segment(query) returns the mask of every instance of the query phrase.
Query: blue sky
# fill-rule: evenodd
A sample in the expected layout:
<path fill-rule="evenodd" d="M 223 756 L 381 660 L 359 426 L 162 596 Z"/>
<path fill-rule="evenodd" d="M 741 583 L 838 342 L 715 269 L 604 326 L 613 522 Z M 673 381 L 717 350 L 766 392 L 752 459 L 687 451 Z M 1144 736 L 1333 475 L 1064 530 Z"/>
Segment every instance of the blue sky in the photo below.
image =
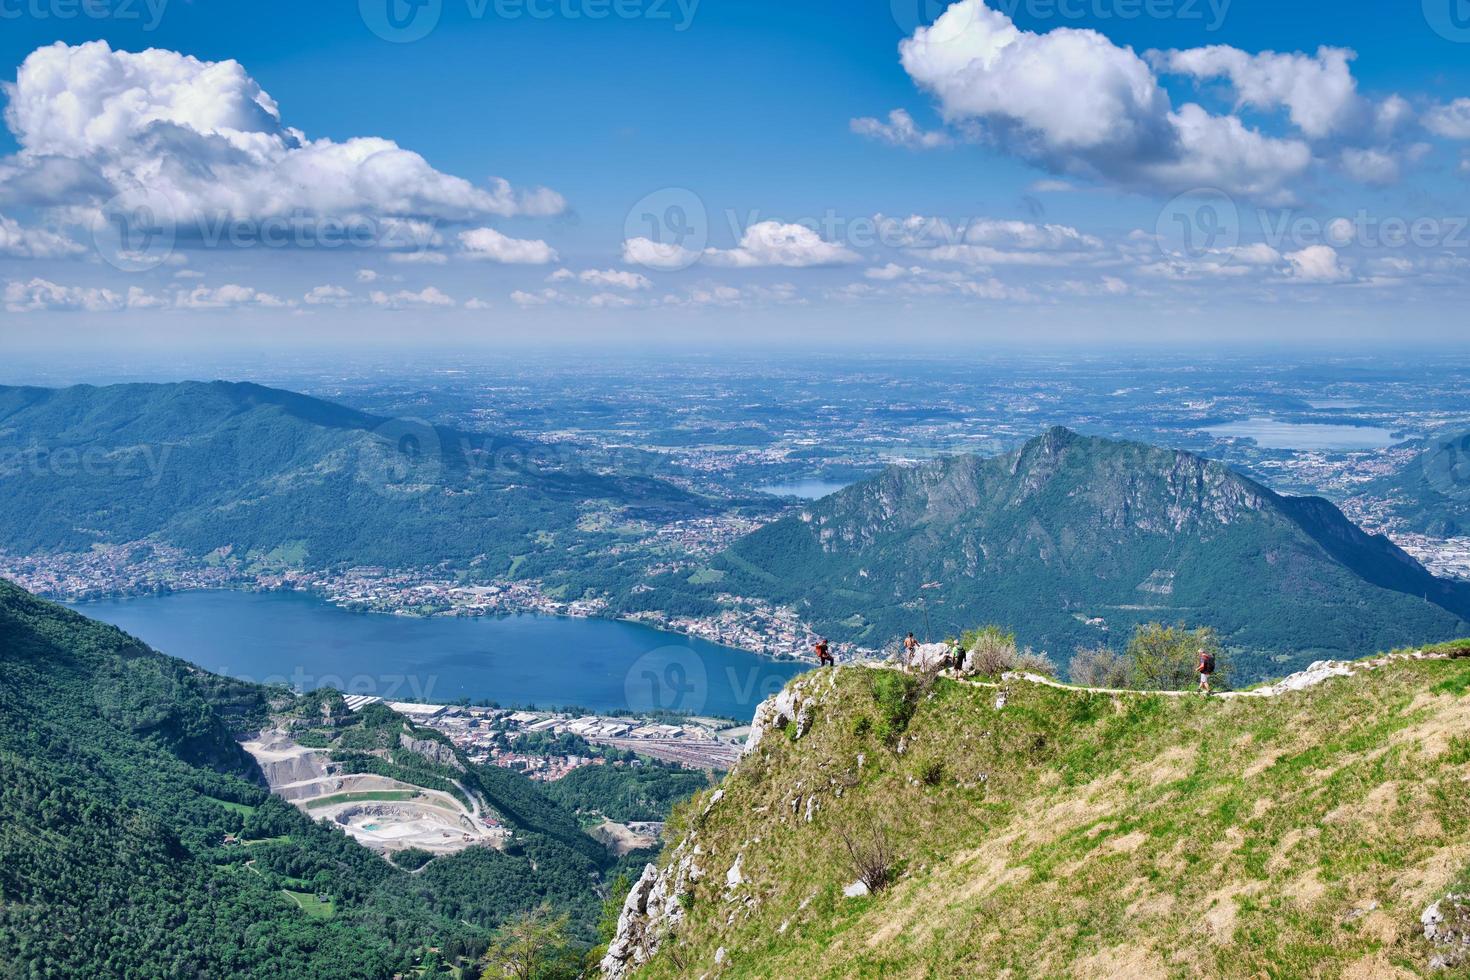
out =
<path fill-rule="evenodd" d="M 313 4 L 104 0 L 0 1 L 0 76 L 9 82 L 0 151 L 0 338 L 19 347 L 70 344 L 680 342 L 1062 343 L 1128 341 L 1463 344 L 1470 248 L 1470 2 L 1425 0 L 1389 14 L 1378 4 L 1240 0 L 1020 0 L 876 3 L 596 0 L 369 0 Z M 399 44 L 380 37 L 390 4 L 422 38 Z M 150 215 L 123 243 L 113 231 Z M 326 247 L 343 226 L 352 243 Z"/>

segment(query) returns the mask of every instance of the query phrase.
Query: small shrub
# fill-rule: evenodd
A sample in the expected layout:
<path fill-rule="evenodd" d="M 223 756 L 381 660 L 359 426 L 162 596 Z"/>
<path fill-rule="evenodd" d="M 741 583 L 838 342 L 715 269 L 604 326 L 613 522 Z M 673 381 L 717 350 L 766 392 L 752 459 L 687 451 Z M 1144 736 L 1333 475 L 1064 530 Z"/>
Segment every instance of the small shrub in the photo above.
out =
<path fill-rule="evenodd" d="M 1056 663 L 1045 653 L 1038 653 L 1027 649 L 1015 657 L 1011 670 L 1034 674 L 1053 679 L 1057 678 L 1058 670 Z"/>
<path fill-rule="evenodd" d="M 919 764 L 918 774 L 922 783 L 927 786 L 938 786 L 945 780 L 946 768 L 942 759 L 931 758 L 923 761 Z"/>
<path fill-rule="evenodd" d="M 870 894 L 878 893 L 891 883 L 894 869 L 894 859 L 888 833 L 882 826 L 874 825 L 865 832 L 843 829 L 840 834 L 851 859 L 857 877 L 867 888 Z"/>
<path fill-rule="evenodd" d="M 995 627 L 988 627 L 983 630 L 965 634 L 967 639 L 974 638 L 974 642 L 966 645 L 969 651 L 968 666 L 972 672 L 989 677 L 994 677 L 1014 669 L 1019 655 L 1013 634 L 1004 633 Z"/>
<path fill-rule="evenodd" d="M 1105 646 L 1078 648 L 1069 665 L 1068 674 L 1070 682 L 1078 686 L 1111 689 L 1126 689 L 1130 683 L 1132 671 L 1130 660 Z"/>
<path fill-rule="evenodd" d="M 872 731 L 872 721 L 870 717 L 866 715 L 860 715 L 853 723 L 852 731 L 854 736 L 860 738 L 867 736 Z"/>
<path fill-rule="evenodd" d="M 906 674 L 894 671 L 877 671 L 872 679 L 872 693 L 880 715 L 878 730 L 885 742 L 891 742 L 904 732 L 916 708 L 921 690 L 920 681 Z"/>
<path fill-rule="evenodd" d="M 1131 686 L 1141 690 L 1182 690 L 1194 684 L 1199 649 L 1207 649 L 1215 654 L 1217 671 L 1211 686 L 1223 688 L 1228 667 L 1213 629 L 1202 628 L 1191 631 L 1181 626 L 1170 626 L 1154 623 L 1139 627 L 1128 647 L 1127 656 L 1131 666 L 1132 678 Z"/>

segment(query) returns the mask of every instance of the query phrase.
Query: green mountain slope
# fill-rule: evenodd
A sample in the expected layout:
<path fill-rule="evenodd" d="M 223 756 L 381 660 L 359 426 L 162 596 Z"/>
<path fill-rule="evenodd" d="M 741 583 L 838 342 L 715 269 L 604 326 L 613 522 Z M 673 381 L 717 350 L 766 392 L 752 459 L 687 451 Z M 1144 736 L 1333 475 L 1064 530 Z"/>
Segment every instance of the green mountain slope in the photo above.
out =
<path fill-rule="evenodd" d="M 1375 482 L 1365 489 L 1368 494 L 1389 499 L 1393 513 L 1411 530 L 1438 537 L 1470 535 L 1470 431 L 1433 439 L 1423 452 L 1399 473 Z"/>
<path fill-rule="evenodd" d="M 852 666 L 798 679 L 762 711 L 770 726 L 717 791 L 696 797 L 671 821 L 670 848 L 630 893 L 605 969 L 610 977 L 1137 977 L 1277 977 L 1378 978 L 1466 975 L 1470 900 L 1438 906 L 1454 933 L 1443 946 L 1426 942 L 1421 916 L 1435 903 L 1470 886 L 1470 660 L 1407 658 L 1269 698 L 1094 694 L 1014 680 L 1003 689 Z M 860 877 L 847 841 L 887 885 L 857 898 L 844 894 Z M 1460 963 L 1454 972 L 1430 969 L 1437 956 Z"/>
<path fill-rule="evenodd" d="M 689 510 L 696 498 L 661 481 L 621 471 L 609 460 L 577 461 L 523 440 L 470 434 L 410 421 L 382 419 L 313 398 L 251 384 L 217 382 L 52 389 L 0 388 L 0 546 L 15 552 L 85 549 L 96 542 L 122 543 L 152 535 L 201 555 L 229 545 L 237 555 L 279 555 L 315 567 L 345 564 L 421 565 L 480 558 L 487 574 L 504 574 L 519 555 L 526 575 L 565 556 L 567 547 L 593 539 L 575 526 L 588 507 L 620 508 L 633 515 Z"/>
<path fill-rule="evenodd" d="M 896 468 L 816 503 L 739 541 L 716 563 L 726 574 L 720 590 L 792 604 L 810 621 L 834 637 L 880 647 L 911 629 L 943 636 L 986 621 L 1015 626 L 1023 641 L 1067 658 L 1078 643 L 1125 642 L 1135 624 L 1156 620 L 1213 626 L 1236 651 L 1238 676 L 1259 677 L 1326 655 L 1448 638 L 1470 629 L 1470 586 L 1439 581 L 1384 538 L 1365 535 L 1324 500 L 1284 498 L 1219 464 L 1188 453 L 1086 437 L 1056 428 L 1007 457 L 955 457 L 913 469 Z"/>
<path fill-rule="evenodd" d="M 619 871 L 613 860 L 579 828 L 577 819 L 518 773 L 461 763 L 454 775 L 516 831 L 506 851 L 481 846 L 437 859 L 413 876 L 266 791 L 260 771 L 235 739 L 299 708 L 292 694 L 224 679 L 152 651 L 126 634 L 31 596 L 0 579 L 0 976 L 388 978 L 438 959 L 445 963 L 483 951 L 492 928 L 545 902 L 573 916 L 573 933 L 590 944 L 600 910 L 599 887 Z M 398 772 L 413 782 L 440 775 L 431 765 Z M 404 720 L 387 713 L 395 740 Z"/>

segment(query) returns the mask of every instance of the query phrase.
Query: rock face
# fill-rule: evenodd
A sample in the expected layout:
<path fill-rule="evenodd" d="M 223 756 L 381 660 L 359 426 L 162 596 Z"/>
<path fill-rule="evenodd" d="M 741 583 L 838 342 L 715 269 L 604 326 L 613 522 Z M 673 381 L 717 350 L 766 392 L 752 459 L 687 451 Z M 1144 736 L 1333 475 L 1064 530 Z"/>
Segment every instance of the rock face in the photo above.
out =
<path fill-rule="evenodd" d="M 938 670 L 953 664 L 953 658 L 956 652 L 955 648 L 943 643 L 927 643 L 918 646 L 910 659 L 910 668 L 916 670 Z"/>
<path fill-rule="evenodd" d="M 792 723 L 796 724 L 795 738 L 800 739 L 810 729 L 814 699 L 808 694 L 808 685 L 816 682 L 798 681 L 762 703 L 757 707 L 744 748 L 746 754 L 753 752 L 764 738 L 773 730 L 780 730 Z"/>
<path fill-rule="evenodd" d="M 1421 917 L 1425 938 L 1441 950 L 1429 963 L 1430 969 L 1444 969 L 1458 966 L 1470 960 L 1470 895 L 1450 894 L 1427 908 Z"/>
<path fill-rule="evenodd" d="M 400 733 L 400 747 L 423 757 L 433 763 L 464 771 L 465 767 L 459 760 L 451 746 L 433 740 L 412 738 L 408 733 Z"/>
<path fill-rule="evenodd" d="M 600 965 L 603 977 L 609 980 L 623 980 L 655 954 L 661 944 L 685 917 L 682 898 L 705 873 L 698 862 L 702 852 L 692 833 L 674 850 L 671 861 L 662 872 L 653 864 L 648 865 L 624 902 L 617 930 Z"/>

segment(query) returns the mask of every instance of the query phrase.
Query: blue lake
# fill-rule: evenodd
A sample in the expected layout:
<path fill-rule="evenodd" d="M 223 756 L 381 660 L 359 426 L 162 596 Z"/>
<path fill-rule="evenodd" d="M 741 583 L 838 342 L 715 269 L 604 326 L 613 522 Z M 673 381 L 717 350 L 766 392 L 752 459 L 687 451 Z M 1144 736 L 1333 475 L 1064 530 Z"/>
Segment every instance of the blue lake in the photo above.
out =
<path fill-rule="evenodd" d="M 116 625 L 161 651 L 217 673 L 263 683 L 284 683 L 304 691 L 323 686 L 395 700 L 440 703 L 464 698 L 493 700 L 503 705 L 582 706 L 596 710 L 663 709 L 749 720 L 757 704 L 806 667 L 630 623 L 527 615 L 492 618 L 417 618 L 346 612 L 307 594 L 206 591 L 83 603 L 72 606 L 84 615 Z"/>
<path fill-rule="evenodd" d="M 756 488 L 761 492 L 772 496 L 793 497 L 810 500 L 819 499 L 837 492 L 849 486 L 851 482 L 835 482 L 818 478 L 803 478 L 785 483 L 765 485 Z"/>
<path fill-rule="evenodd" d="M 1210 427 L 1205 430 L 1218 438 L 1250 438 L 1261 448 L 1334 451 L 1349 451 L 1385 448 L 1397 441 L 1391 431 L 1377 427 L 1340 424 L 1294 423 L 1259 417 Z"/>

